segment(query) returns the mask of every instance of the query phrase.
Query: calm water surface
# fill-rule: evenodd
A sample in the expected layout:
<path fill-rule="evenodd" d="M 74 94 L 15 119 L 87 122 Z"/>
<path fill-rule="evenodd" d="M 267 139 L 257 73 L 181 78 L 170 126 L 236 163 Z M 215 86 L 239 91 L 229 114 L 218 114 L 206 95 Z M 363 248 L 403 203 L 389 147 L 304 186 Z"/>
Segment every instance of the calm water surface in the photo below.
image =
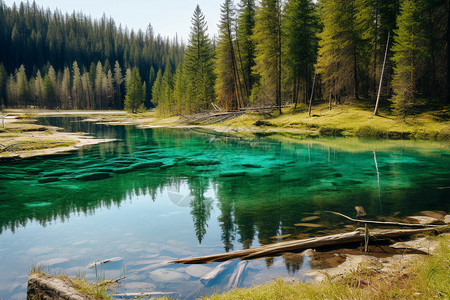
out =
<path fill-rule="evenodd" d="M 91 280 L 102 277 L 109 279 L 128 274 L 135 274 L 124 280 L 117 292 L 175 292 L 177 297 L 189 299 L 237 286 L 241 287 L 264 282 L 274 277 L 287 276 L 307 280 L 301 271 L 310 268 L 307 260 L 293 261 L 282 257 L 250 261 L 246 266 L 242 279 L 238 284 L 229 282 L 238 261 L 228 264 L 226 272 L 205 286 L 199 279 L 218 265 L 169 265 L 164 263 L 174 259 L 219 253 L 273 243 L 278 241 L 347 230 L 345 220 L 320 212 L 329 209 L 354 216 L 354 205 L 364 205 L 370 218 L 411 215 L 423 210 L 450 210 L 450 149 L 448 143 L 401 141 L 367 141 L 351 138 L 298 139 L 281 135 L 234 138 L 202 131 L 160 128 L 143 130 L 128 126 L 112 126 L 98 125 L 73 118 L 48 118 L 39 121 L 64 127 L 68 130 L 89 132 L 100 137 L 118 139 L 118 141 L 84 148 L 69 155 L 30 159 L 14 163 L 0 164 L 0 299 L 25 299 L 27 274 L 33 265 L 45 265 L 44 271 L 73 275 L 84 274 Z M 86 268 L 90 263 L 114 257 L 114 261 L 92 269 Z M 301 221 L 310 216 L 319 216 L 315 221 Z"/>

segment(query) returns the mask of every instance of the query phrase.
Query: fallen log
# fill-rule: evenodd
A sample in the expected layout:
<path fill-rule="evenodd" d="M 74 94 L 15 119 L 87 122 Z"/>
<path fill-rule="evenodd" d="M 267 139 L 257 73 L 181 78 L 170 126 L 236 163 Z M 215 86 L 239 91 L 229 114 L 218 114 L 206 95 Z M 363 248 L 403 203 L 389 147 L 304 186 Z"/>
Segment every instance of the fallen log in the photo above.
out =
<path fill-rule="evenodd" d="M 216 280 L 219 276 L 221 274 L 226 270 L 231 261 L 227 261 L 219 265 L 214 269 L 210 272 L 203 276 L 200 280 L 200 281 L 203 285 L 207 286 L 212 285 L 210 284 L 216 281 Z"/>
<path fill-rule="evenodd" d="M 427 227 L 438 227 L 442 225 L 436 225 L 416 224 L 407 223 L 393 222 L 373 221 L 368 220 L 354 219 L 341 213 L 330 211 L 325 211 L 325 212 L 334 214 L 340 216 L 341 216 L 351 221 L 366 224 L 386 225 L 387 226 L 394 226 L 415 227 L 422 227 L 420 228 Z"/>
<path fill-rule="evenodd" d="M 199 264 L 226 261 L 239 258 L 243 260 L 265 257 L 286 252 L 298 251 L 313 248 L 366 241 L 365 230 L 361 229 L 349 233 L 337 234 L 319 237 L 283 242 L 247 249 L 227 253 L 204 256 L 171 261 L 170 263 L 187 264 Z M 446 225 L 431 228 L 417 229 L 385 230 L 370 231 L 370 240 L 379 240 L 410 236 L 422 233 L 437 233 L 446 231 L 450 228 Z"/>
<path fill-rule="evenodd" d="M 242 278 L 242 276 L 247 266 L 247 262 L 245 261 L 241 261 L 237 266 L 230 279 L 229 280 L 227 287 L 228 288 L 233 288 L 233 289 L 237 288 Z"/>

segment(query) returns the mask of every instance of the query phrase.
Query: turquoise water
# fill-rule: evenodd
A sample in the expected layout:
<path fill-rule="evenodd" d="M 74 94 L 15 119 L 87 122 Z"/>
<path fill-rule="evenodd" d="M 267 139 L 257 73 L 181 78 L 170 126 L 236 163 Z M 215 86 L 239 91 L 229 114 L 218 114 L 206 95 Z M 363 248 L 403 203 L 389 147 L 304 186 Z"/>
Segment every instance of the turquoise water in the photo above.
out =
<path fill-rule="evenodd" d="M 200 266 L 168 265 L 164 262 L 180 258 L 220 253 L 291 239 L 342 231 L 347 223 L 338 217 L 325 214 L 323 210 L 333 210 L 354 216 L 354 205 L 363 205 L 371 219 L 395 215 L 399 217 L 415 214 L 423 210 L 450 210 L 450 147 L 444 143 L 401 141 L 370 141 L 348 138 L 299 139 L 284 135 L 255 136 L 240 138 L 198 130 L 158 128 L 145 130 L 129 126 L 112 126 L 98 125 L 73 118 L 40 119 L 40 122 L 64 127 L 68 130 L 88 132 L 104 138 L 117 138 L 116 142 L 87 147 L 68 155 L 32 159 L 0 165 L 0 299 L 24 299 L 28 270 L 34 265 L 45 265 L 44 271 L 73 275 L 85 273 L 87 278 L 93 280 L 97 277 L 116 278 L 126 274 L 135 274 L 124 280 L 117 292 L 175 292 L 177 297 L 189 299 L 234 286 L 228 283 L 238 261 L 227 266 L 227 272 L 206 287 L 199 279 L 219 264 L 209 264 Z M 279 276 L 287 276 L 307 279 L 301 271 L 311 267 L 307 261 L 295 261 L 280 257 L 250 261 L 238 286 L 249 286 Z M 90 263 L 114 257 L 114 261 L 100 266 L 96 270 L 86 268 Z M 310 221 L 301 220 L 312 216 L 319 217 Z"/>

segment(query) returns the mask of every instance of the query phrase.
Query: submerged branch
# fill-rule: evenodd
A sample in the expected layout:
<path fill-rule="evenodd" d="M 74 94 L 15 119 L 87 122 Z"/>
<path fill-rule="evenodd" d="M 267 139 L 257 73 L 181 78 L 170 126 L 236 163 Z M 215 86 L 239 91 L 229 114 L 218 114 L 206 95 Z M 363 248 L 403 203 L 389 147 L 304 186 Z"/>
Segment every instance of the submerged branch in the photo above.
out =
<path fill-rule="evenodd" d="M 418 224 L 394 222 L 372 221 L 368 220 L 354 219 L 350 217 L 340 213 L 331 211 L 325 211 L 325 212 L 334 214 L 345 218 L 351 221 L 360 223 L 369 224 L 384 225 L 391 226 L 395 226 L 416 227 L 422 227 L 420 228 L 426 227 L 430 227 L 435 228 L 441 226 L 441 225 Z"/>

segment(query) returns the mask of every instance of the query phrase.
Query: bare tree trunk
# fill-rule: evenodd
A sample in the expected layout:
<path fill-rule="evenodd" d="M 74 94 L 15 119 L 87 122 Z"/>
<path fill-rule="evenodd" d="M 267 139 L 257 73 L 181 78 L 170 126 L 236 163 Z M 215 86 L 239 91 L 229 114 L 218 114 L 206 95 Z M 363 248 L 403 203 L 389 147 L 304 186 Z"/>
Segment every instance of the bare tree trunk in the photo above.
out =
<path fill-rule="evenodd" d="M 383 65 L 380 78 L 380 82 L 377 97 L 376 104 L 374 112 L 374 115 L 377 115 L 378 111 L 379 102 L 381 91 L 383 78 L 384 72 L 387 56 L 389 44 L 390 34 L 390 32 L 388 32 L 388 36 L 387 40 L 385 53 Z"/>

